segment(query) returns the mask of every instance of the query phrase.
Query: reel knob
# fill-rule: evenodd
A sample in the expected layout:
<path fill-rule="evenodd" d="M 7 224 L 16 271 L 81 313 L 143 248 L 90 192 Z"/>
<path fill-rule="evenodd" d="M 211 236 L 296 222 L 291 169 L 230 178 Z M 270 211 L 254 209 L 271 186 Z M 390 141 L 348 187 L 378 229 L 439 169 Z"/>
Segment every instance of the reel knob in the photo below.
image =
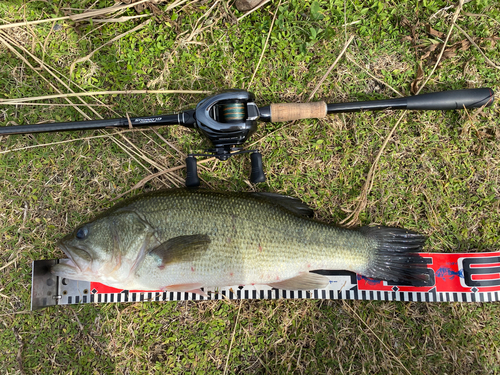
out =
<path fill-rule="evenodd" d="M 250 155 L 251 163 L 251 170 L 250 181 L 253 183 L 257 183 L 264 182 L 267 180 L 263 171 L 262 156 L 259 151 L 255 151 Z"/>
<path fill-rule="evenodd" d="M 187 173 L 186 178 L 186 187 L 197 187 L 200 185 L 200 181 L 198 176 L 197 173 L 197 162 L 195 157 L 191 155 L 187 155 L 189 156 L 186 159 L 186 169 Z"/>

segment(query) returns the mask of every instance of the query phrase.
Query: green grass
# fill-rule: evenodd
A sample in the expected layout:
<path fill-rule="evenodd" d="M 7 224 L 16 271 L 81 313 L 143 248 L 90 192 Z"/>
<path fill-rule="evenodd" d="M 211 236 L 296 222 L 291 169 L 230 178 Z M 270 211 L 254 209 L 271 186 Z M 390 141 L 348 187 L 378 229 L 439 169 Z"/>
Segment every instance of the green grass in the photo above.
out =
<path fill-rule="evenodd" d="M 17 258 L 16 262 L 0 271 L 0 373 L 120 373 L 245 373 L 500 374 L 499 303 L 482 304 L 327 301 L 239 301 L 119 304 L 56 307 L 30 313 L 31 261 L 64 257 L 54 242 L 77 225 L 113 204 L 113 200 L 156 171 L 183 165 L 185 158 L 170 145 L 185 153 L 202 150 L 210 145 L 198 133 L 174 126 L 141 132 L 84 132 L 1 137 L 0 146 L 0 267 Z M 75 91 L 145 89 L 212 90 L 241 87 L 255 92 L 259 106 L 279 102 L 305 101 L 340 52 L 350 34 L 357 36 L 347 52 L 362 69 L 344 56 L 316 93 L 315 100 L 338 102 L 397 97 L 387 85 L 407 96 L 425 47 L 440 40 L 426 33 L 426 25 L 447 34 L 454 10 L 450 1 L 288 1 L 279 6 L 277 0 L 237 22 L 241 14 L 225 1 L 218 3 L 204 19 L 213 3 L 188 2 L 155 18 L 139 31 L 127 35 L 97 51 L 89 61 L 78 63 L 70 75 L 70 64 L 147 19 L 143 18 L 113 23 L 59 21 L 57 32 L 50 23 L 0 31 L 0 37 L 25 57 L 25 62 L 0 43 L 0 98 L 21 98 L 57 93 L 42 76 L 63 92 L 70 92 L 27 53 L 37 57 Z M 427 252 L 498 251 L 500 240 L 500 125 L 498 105 L 480 112 L 408 112 L 382 154 L 359 224 L 380 223 L 416 230 L 428 235 Z M 355 208 L 368 172 L 385 138 L 401 114 L 395 111 L 339 115 L 320 120 L 304 120 L 291 124 L 262 123 L 250 141 L 262 150 L 267 183 L 252 187 L 248 180 L 250 169 L 248 157 L 239 156 L 225 162 L 209 162 L 199 169 L 204 186 L 235 191 L 264 190 L 298 196 L 314 208 L 319 219 L 339 223 Z M 499 92 L 500 70 L 489 65 L 476 47 L 472 46 L 441 62 L 423 92 L 488 86 Z M 162 95 L 104 95 L 98 98 L 108 106 L 81 108 L 90 118 L 154 115 L 191 108 L 205 96 L 192 94 Z M 495 0 L 484 0 L 467 3 L 456 23 L 470 35 L 491 61 L 500 66 L 500 7 Z M 63 17 L 68 11 L 62 8 L 89 9 L 95 1 L 27 2 L 13 0 L 0 2 L 0 23 Z M 0 106 L 0 125 L 83 120 L 84 116 L 70 106 Z M 182 169 L 151 180 L 135 192 L 181 185 L 186 172 Z M 249 86 L 276 11 L 278 15 L 254 82 Z M 113 5 L 113 1 L 102 0 L 95 3 L 93 10 Z M 450 45 L 466 38 L 454 29 Z M 426 78 L 433 66 L 424 61 L 422 66 Z M 134 154 L 131 144 L 152 162 Z M 131 8 L 120 16 L 136 16 Z M 85 98 L 86 103 L 98 104 L 97 99 Z M 68 104 L 61 98 L 51 104 Z M 170 3 L 157 5 L 163 11 Z"/>

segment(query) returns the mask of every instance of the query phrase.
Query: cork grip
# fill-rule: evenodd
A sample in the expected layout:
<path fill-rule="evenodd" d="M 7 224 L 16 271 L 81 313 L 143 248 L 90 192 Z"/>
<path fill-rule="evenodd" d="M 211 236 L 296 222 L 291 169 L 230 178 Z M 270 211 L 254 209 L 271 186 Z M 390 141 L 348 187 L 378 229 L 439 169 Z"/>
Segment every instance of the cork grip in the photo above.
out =
<path fill-rule="evenodd" d="M 302 103 L 287 103 L 271 104 L 270 108 L 271 112 L 271 122 L 280 122 L 291 121 L 300 119 L 315 118 L 321 118 L 326 117 L 327 113 L 327 106 L 325 102 L 321 101 L 322 102 Z"/>

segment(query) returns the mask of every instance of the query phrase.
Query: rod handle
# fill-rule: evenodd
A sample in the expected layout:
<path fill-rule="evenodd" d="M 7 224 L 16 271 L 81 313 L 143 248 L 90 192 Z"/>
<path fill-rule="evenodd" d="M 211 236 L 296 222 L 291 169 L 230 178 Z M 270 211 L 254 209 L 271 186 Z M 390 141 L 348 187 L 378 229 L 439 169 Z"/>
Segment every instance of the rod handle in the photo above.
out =
<path fill-rule="evenodd" d="M 476 89 L 470 89 L 446 91 L 440 92 L 423 94 L 409 97 L 407 99 L 407 109 L 412 110 L 449 110 L 469 108 L 479 108 L 485 106 L 489 106 L 493 103 L 494 97 L 494 93 L 492 89 L 488 88 L 478 88 Z"/>
<path fill-rule="evenodd" d="M 284 122 L 302 119 L 317 118 L 324 118 L 327 114 L 327 104 L 323 101 L 318 102 L 304 103 L 279 103 L 270 105 L 271 118 L 271 122 Z"/>

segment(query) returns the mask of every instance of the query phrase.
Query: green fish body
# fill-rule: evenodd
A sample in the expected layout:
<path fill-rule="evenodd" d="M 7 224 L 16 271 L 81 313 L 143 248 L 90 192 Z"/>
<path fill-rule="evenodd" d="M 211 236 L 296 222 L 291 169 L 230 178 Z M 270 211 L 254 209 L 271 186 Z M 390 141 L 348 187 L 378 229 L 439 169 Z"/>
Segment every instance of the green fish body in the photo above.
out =
<path fill-rule="evenodd" d="M 238 285 L 267 285 L 281 289 L 308 290 L 326 287 L 329 280 L 313 270 L 349 270 L 368 277 L 397 281 L 423 278 L 423 262 L 417 253 L 423 245 L 425 236 L 403 229 L 383 227 L 366 227 L 355 230 L 344 229 L 309 218 L 312 212 L 306 205 L 297 199 L 270 193 L 238 193 L 191 189 L 159 191 L 138 196 L 120 203 L 90 222 L 79 227 L 60 241 L 59 245 L 70 259 L 69 263 L 53 266 L 53 273 L 70 279 L 96 281 L 119 288 L 141 290 L 187 291 L 204 294 L 202 288 L 213 288 Z"/>

